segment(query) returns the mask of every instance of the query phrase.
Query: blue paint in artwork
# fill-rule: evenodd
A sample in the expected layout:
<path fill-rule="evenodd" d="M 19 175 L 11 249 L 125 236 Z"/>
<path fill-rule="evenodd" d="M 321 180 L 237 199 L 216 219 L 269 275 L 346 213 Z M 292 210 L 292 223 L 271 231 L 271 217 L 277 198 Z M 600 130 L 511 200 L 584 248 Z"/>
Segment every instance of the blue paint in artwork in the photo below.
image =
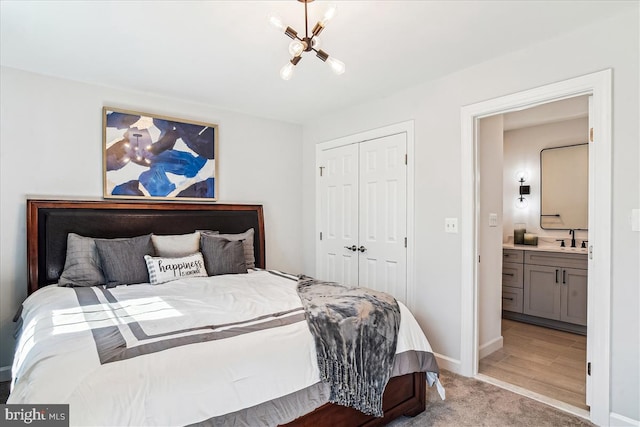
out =
<path fill-rule="evenodd" d="M 205 164 L 206 163 L 206 159 L 202 157 L 196 157 L 189 153 L 176 150 L 168 150 L 154 156 L 151 160 L 152 168 L 161 167 L 164 171 L 179 175 L 183 175 L 189 178 L 195 177 Z"/>
<path fill-rule="evenodd" d="M 161 197 L 165 197 L 175 190 L 175 186 L 168 178 L 164 170 L 161 166 L 152 166 L 149 170 L 141 173 L 139 178 L 141 183 L 149 193 L 152 196 Z"/>
<path fill-rule="evenodd" d="M 112 191 L 111 195 L 134 196 L 143 196 L 144 194 L 140 191 L 139 186 L 139 180 L 131 180 L 121 184 L 115 187 Z"/>
<path fill-rule="evenodd" d="M 180 136 L 188 147 L 197 154 L 207 159 L 214 159 L 214 144 L 211 144 L 215 137 L 214 132 L 214 128 L 196 125 L 181 123 L 176 124 L 176 129 Z"/>
<path fill-rule="evenodd" d="M 214 198 L 214 178 L 208 178 L 208 179 L 195 183 L 186 189 L 180 192 L 176 197 L 201 198 Z"/>
<path fill-rule="evenodd" d="M 153 143 L 151 148 L 149 151 L 153 154 L 158 154 L 164 151 L 173 149 L 177 140 L 179 136 L 175 130 L 163 130 L 160 135 L 157 141 Z"/>
<path fill-rule="evenodd" d="M 124 129 L 128 128 L 139 120 L 141 116 L 139 115 L 134 115 L 117 112 L 109 112 L 106 116 L 106 127 L 113 127 L 119 129 Z"/>
<path fill-rule="evenodd" d="M 208 159 L 214 159 L 214 146 L 213 142 L 215 137 L 214 132 L 214 128 L 208 126 L 184 123 L 177 122 L 153 118 L 154 125 L 164 133 L 171 135 L 175 134 L 184 141 L 187 146 L 198 155 Z"/>

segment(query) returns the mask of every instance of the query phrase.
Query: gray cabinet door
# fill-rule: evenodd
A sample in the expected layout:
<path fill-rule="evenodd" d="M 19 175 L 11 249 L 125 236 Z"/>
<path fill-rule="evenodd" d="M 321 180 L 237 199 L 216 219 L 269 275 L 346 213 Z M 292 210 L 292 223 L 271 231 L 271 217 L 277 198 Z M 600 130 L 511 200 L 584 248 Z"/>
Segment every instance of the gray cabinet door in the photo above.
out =
<path fill-rule="evenodd" d="M 571 268 L 566 268 L 562 270 L 562 290 L 560 320 L 585 326 L 587 325 L 587 270 Z"/>
<path fill-rule="evenodd" d="M 524 286 L 523 313 L 534 316 L 557 320 L 560 320 L 561 304 L 561 294 L 560 277 L 562 272 L 561 268 L 545 266 L 529 265 L 524 265 Z"/>

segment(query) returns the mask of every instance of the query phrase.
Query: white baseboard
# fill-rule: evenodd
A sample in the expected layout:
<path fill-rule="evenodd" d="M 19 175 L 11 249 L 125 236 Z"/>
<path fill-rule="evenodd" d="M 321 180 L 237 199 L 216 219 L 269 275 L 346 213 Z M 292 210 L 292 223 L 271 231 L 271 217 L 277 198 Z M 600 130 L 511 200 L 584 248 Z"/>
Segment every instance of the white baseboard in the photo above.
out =
<path fill-rule="evenodd" d="M 481 359 L 502 348 L 503 348 L 503 337 L 501 336 L 489 342 L 484 344 L 479 347 L 479 359 Z"/>
<path fill-rule="evenodd" d="M 616 413 L 610 413 L 610 418 L 609 425 L 612 427 L 640 427 L 640 421 L 632 419 Z"/>
<path fill-rule="evenodd" d="M 12 380 L 11 379 L 11 366 L 3 366 L 1 367 L 0 368 L 0 382 L 4 382 Z"/>
<path fill-rule="evenodd" d="M 460 374 L 461 368 L 461 364 L 460 360 L 453 359 L 449 357 L 437 353 L 433 353 L 436 358 L 438 365 L 439 369 L 444 369 L 457 374 Z"/>

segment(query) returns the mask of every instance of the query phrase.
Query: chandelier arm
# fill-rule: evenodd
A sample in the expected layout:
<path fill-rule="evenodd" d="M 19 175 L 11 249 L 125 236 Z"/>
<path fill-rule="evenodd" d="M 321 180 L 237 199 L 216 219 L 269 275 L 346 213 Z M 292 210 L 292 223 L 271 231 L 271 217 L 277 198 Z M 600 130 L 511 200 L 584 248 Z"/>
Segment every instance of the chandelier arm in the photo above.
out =
<path fill-rule="evenodd" d="M 285 35 L 292 39 L 297 39 L 301 40 L 298 36 L 297 31 L 295 31 L 292 27 L 288 26 L 285 31 Z"/>
<path fill-rule="evenodd" d="M 307 6 L 308 2 L 306 1 L 304 2 L 305 14 L 305 38 L 308 38 L 308 21 L 307 10 Z"/>
<path fill-rule="evenodd" d="M 313 48 L 312 49 L 316 54 L 317 57 L 324 62 L 329 58 L 329 56 L 326 52 L 321 49 L 317 49 Z"/>

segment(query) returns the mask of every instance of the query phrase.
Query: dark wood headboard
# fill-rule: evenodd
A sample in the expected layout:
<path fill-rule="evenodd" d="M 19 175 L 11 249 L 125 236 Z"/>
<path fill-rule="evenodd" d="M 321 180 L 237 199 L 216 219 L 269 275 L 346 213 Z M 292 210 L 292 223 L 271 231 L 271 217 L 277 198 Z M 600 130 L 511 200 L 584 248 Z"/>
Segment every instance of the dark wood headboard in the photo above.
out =
<path fill-rule="evenodd" d="M 106 200 L 84 201 L 27 199 L 27 253 L 29 294 L 44 286 L 56 283 L 63 270 L 66 256 L 67 235 L 71 232 L 84 236 L 102 238 L 131 237 L 150 233 L 161 234 L 179 234 L 190 233 L 196 230 L 217 230 L 223 233 L 240 233 L 254 227 L 254 248 L 257 268 L 265 268 L 265 243 L 263 210 L 261 205 L 217 204 L 208 204 L 171 202 L 110 201 Z"/>

